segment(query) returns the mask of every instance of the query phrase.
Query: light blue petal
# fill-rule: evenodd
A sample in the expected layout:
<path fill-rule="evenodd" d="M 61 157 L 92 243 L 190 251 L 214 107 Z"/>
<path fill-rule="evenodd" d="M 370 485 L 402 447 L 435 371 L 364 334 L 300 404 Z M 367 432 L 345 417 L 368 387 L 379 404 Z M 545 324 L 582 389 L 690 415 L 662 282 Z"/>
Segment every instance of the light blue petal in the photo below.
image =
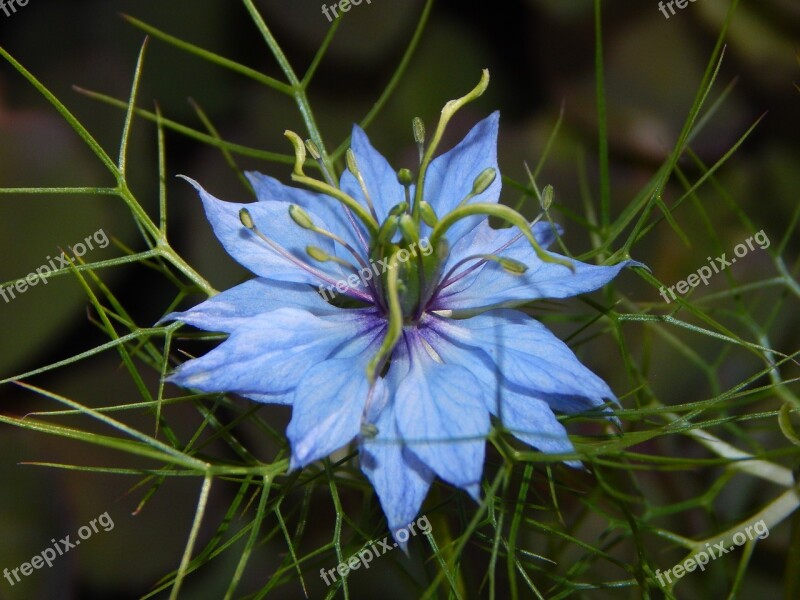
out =
<path fill-rule="evenodd" d="M 241 394 L 245 397 L 258 403 L 268 404 L 291 405 L 294 395 L 294 390 L 288 392 L 276 394 L 254 393 Z"/>
<path fill-rule="evenodd" d="M 217 237 L 231 256 L 254 273 L 267 279 L 298 283 L 307 283 L 316 286 L 341 280 L 344 274 L 339 266 L 334 263 L 322 264 L 311 260 L 305 250 L 308 245 L 316 246 L 330 254 L 334 253 L 333 243 L 330 239 L 299 227 L 288 214 L 289 202 L 259 202 L 243 204 L 222 201 L 209 194 L 195 181 L 184 178 L 196 188 L 204 205 L 207 217 Z M 324 281 L 274 249 L 268 244 L 242 225 L 239 214 L 240 208 L 247 208 L 257 228 L 270 240 L 281 247 L 297 260 L 310 265 L 317 271 L 326 275 L 329 281 Z M 308 214 L 320 227 L 327 228 L 327 224 L 314 213 Z"/>
<path fill-rule="evenodd" d="M 463 366 L 474 376 L 484 390 L 484 398 L 487 410 L 496 417 L 519 439 L 545 453 L 568 453 L 573 451 L 573 447 L 563 426 L 556 418 L 550 405 L 543 400 L 520 392 L 506 381 L 494 363 L 484 352 L 470 346 L 464 346 L 440 334 L 435 326 L 423 326 L 420 333 L 444 362 Z M 567 461 L 569 466 L 580 466 L 580 461 Z"/>
<path fill-rule="evenodd" d="M 359 170 L 374 206 L 379 222 L 383 222 L 392 207 L 405 201 L 405 193 L 397 178 L 397 172 L 388 162 L 371 144 L 366 134 L 358 125 L 353 125 L 351 137 L 351 147 L 355 155 Z M 368 207 L 360 185 L 354 176 L 347 170 L 341 175 L 340 186 L 342 190 L 360 202 L 364 207 Z"/>
<path fill-rule="evenodd" d="M 485 441 L 490 425 L 482 387 L 472 374 L 460 365 L 438 363 L 430 356 L 417 332 L 413 331 L 407 334 L 410 369 L 397 388 L 395 405 L 396 419 L 399 431 L 413 453 L 442 479 L 465 490 L 477 500 L 479 496 L 485 449 Z"/>
<path fill-rule="evenodd" d="M 361 468 L 375 489 L 393 535 L 398 529 L 406 527 L 417 516 L 434 478 L 434 473 L 407 448 L 397 428 L 394 403 L 390 403 L 381 413 L 374 425 L 379 429 L 376 438 L 363 440 L 360 449 Z M 399 546 L 406 548 L 407 542 L 403 542 L 395 538 Z"/>
<path fill-rule="evenodd" d="M 485 168 L 492 167 L 498 172 L 496 178 L 488 189 L 469 201 L 469 203 L 496 203 L 499 199 L 501 187 L 501 178 L 497 160 L 497 144 L 499 121 L 499 112 L 496 111 L 476 125 L 456 147 L 432 160 L 426 175 L 424 197 L 430 203 L 440 218 L 455 209 L 459 204 L 472 190 L 474 181 Z M 486 216 L 476 216 L 461 220 L 451 227 L 445 235 L 452 247 L 461 237 L 487 218 Z"/>
<path fill-rule="evenodd" d="M 596 266 L 551 253 L 554 257 L 567 260 L 575 266 L 574 272 L 565 266 L 539 260 L 526 238 L 520 238 L 499 255 L 514 259 L 527 266 L 528 270 L 523 275 L 515 275 L 508 272 L 495 262 L 489 262 L 478 271 L 469 275 L 456 285 L 445 288 L 432 305 L 432 309 L 478 309 L 512 303 L 519 303 L 544 298 L 561 299 L 593 291 L 605 285 L 615 278 L 624 267 L 644 266 L 636 261 L 626 260 L 612 266 Z"/>
<path fill-rule="evenodd" d="M 510 227 L 495 229 L 489 226 L 488 222 L 483 221 L 459 240 L 451 249 L 448 258 L 442 271 L 443 275 L 448 273 L 460 262 L 467 258 L 479 255 L 503 255 L 510 248 L 519 243 L 521 237 L 525 243 L 529 243 L 526 239 L 522 238 L 522 234 L 518 228 Z M 476 260 L 467 262 L 456 268 L 453 274 L 460 280 L 451 284 L 444 288 L 444 295 L 450 296 L 470 287 L 474 282 L 479 272 L 493 262 Z M 556 240 L 556 232 L 560 233 L 562 229 L 558 226 L 553 227 L 550 223 L 539 222 L 530 229 L 542 248 L 546 248 Z"/>
<path fill-rule="evenodd" d="M 391 531 L 398 545 L 405 550 L 408 543 L 397 539 L 396 533 L 400 528 L 404 528 L 417 516 L 435 475 L 419 458 L 412 453 L 402 438 L 396 422 L 395 406 L 398 401 L 397 393 L 399 382 L 406 378 L 410 370 L 406 341 L 402 340 L 385 377 L 385 382 L 389 392 L 379 401 L 369 403 L 365 412 L 365 422 L 376 425 L 378 432 L 374 438 L 362 438 L 360 449 L 361 467 L 376 491 Z"/>
<path fill-rule="evenodd" d="M 292 454 L 290 470 L 307 465 L 328 455 L 347 444 L 359 434 L 367 399 L 370 394 L 380 397 L 387 393 L 382 379 L 377 380 L 372 391 L 365 372 L 366 365 L 373 353 L 364 352 L 356 357 L 327 360 L 309 369 L 295 390 L 292 417 L 287 429 L 287 435 L 291 443 Z"/>
<path fill-rule="evenodd" d="M 504 387 L 498 400 L 498 406 L 499 417 L 504 426 L 517 438 L 544 453 L 553 454 L 565 454 L 574 452 L 574 448 L 563 425 L 556 418 L 551 408 L 545 401 L 529 396 L 513 392 Z M 578 467 L 582 464 L 575 460 L 566 462 L 569 466 Z"/>
<path fill-rule="evenodd" d="M 245 174 L 252 185 L 259 201 L 280 201 L 298 205 L 308 212 L 318 216 L 325 225 L 315 222 L 315 225 L 322 227 L 344 239 L 363 258 L 369 256 L 365 246 L 365 239 L 368 247 L 368 239 L 365 228 L 354 216 L 350 215 L 344 206 L 336 200 L 328 196 L 285 185 L 276 179 L 264 174 L 256 172 L 246 172 Z M 336 255 L 349 262 L 354 263 L 353 255 L 339 244 L 335 244 Z M 362 236 L 356 235 L 358 230 Z"/>
<path fill-rule="evenodd" d="M 252 317 L 245 318 L 236 323 L 230 337 L 209 353 L 181 365 L 169 379 L 172 383 L 206 392 L 232 392 L 255 397 L 259 394 L 283 394 L 295 388 L 310 367 L 329 358 L 341 346 L 354 339 L 360 339 L 382 323 L 363 311 L 341 310 L 332 315 L 320 317 L 299 309 L 285 308 Z"/>
<path fill-rule="evenodd" d="M 616 397 L 605 382 L 593 373 L 580 362 L 569 347 L 551 333 L 544 325 L 520 312 L 506 309 L 490 311 L 468 319 L 454 320 L 432 316 L 425 319 L 424 325 L 437 334 L 475 356 L 479 356 L 486 369 L 479 370 L 480 363 L 473 360 L 470 369 L 477 377 L 489 385 L 497 381 L 497 373 L 502 373 L 503 382 L 510 390 L 544 400 L 554 409 L 572 413 L 601 406 L 607 400 L 616 401 Z M 438 342 L 432 342 L 433 349 L 446 353 L 447 349 Z"/>
<path fill-rule="evenodd" d="M 241 324 L 241 319 L 254 316 L 280 308 L 297 308 L 306 310 L 315 315 L 331 314 L 339 310 L 326 302 L 309 285 L 270 281 L 262 278 L 256 278 L 224 291 L 186 311 L 172 313 L 163 318 L 160 322 L 177 320 L 203 330 L 229 333 Z"/>

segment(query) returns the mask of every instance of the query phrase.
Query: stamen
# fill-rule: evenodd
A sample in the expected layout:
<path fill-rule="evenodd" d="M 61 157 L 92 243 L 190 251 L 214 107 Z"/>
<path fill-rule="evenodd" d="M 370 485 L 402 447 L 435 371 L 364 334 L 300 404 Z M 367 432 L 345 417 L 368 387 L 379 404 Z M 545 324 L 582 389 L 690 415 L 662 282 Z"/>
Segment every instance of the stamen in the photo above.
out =
<path fill-rule="evenodd" d="M 317 163 L 324 178 L 329 185 L 336 187 L 336 182 L 325 163 L 322 159 L 321 154 L 317 145 L 313 140 L 307 138 L 305 145 L 312 157 Z"/>
<path fill-rule="evenodd" d="M 478 262 L 455 277 L 445 282 L 444 277 L 442 282 L 435 292 L 437 293 L 456 282 L 462 279 L 477 269 L 484 265 L 487 261 L 484 259 Z M 494 255 L 498 255 L 517 241 L 522 238 L 524 234 L 521 232 L 496 249 L 490 254 Z M 530 222 L 529 228 L 531 228 L 542 219 L 543 214 L 539 214 L 534 220 Z M 452 273 L 453 269 L 448 273 L 448 277 Z"/>
<path fill-rule="evenodd" d="M 424 144 L 425 140 L 426 132 L 424 123 L 421 118 L 415 117 L 412 122 L 413 135 L 419 151 L 419 163 L 422 164 L 424 156 L 425 148 Z"/>
<path fill-rule="evenodd" d="M 493 183 L 496 178 L 496 170 L 492 167 L 487 167 L 475 178 L 471 192 L 460 202 L 457 208 L 465 205 L 468 201 L 484 192 Z"/>
<path fill-rule="evenodd" d="M 367 264 L 364 260 L 355 250 L 352 246 L 339 236 L 333 233 L 316 226 L 312 221 L 309 215 L 298 205 L 291 204 L 288 210 L 290 216 L 297 225 L 304 229 L 309 230 L 328 238 L 338 243 L 350 252 L 361 267 L 368 268 Z"/>
<path fill-rule="evenodd" d="M 438 217 L 435 212 L 431 205 L 427 202 L 423 200 L 420 204 L 420 214 L 423 222 L 432 228 L 435 227 L 438 222 Z"/>
<path fill-rule="evenodd" d="M 360 171 L 355 154 L 350 147 L 346 152 L 346 162 L 348 170 L 355 176 L 362 190 L 366 202 L 373 217 L 377 222 L 378 218 L 370 195 Z"/>
<path fill-rule="evenodd" d="M 408 212 L 410 204 L 404 201 L 397 204 L 390 209 L 389 214 L 391 216 L 398 216 L 404 213 Z"/>
<path fill-rule="evenodd" d="M 554 189 L 552 185 L 548 183 L 543 190 L 542 197 L 540 203 L 542 209 L 545 213 L 548 211 L 554 200 Z"/>
<path fill-rule="evenodd" d="M 519 229 L 522 234 L 528 239 L 538 258 L 544 262 L 560 264 L 574 271 L 574 266 L 569 261 L 548 255 L 540 246 L 530 228 L 530 224 L 521 214 L 507 206 L 499 204 L 477 203 L 460 207 L 446 215 L 435 227 L 430 237 L 431 243 L 435 244 L 453 224 L 459 221 L 474 215 L 481 215 L 494 216 L 502 219 Z"/>
<path fill-rule="evenodd" d="M 329 285 L 335 286 L 339 282 L 304 262 L 296 257 L 267 237 L 256 227 L 251 215 L 247 208 L 242 208 L 239 213 L 241 224 L 253 233 L 261 240 L 282 257 Z M 368 294 L 352 288 L 349 289 L 351 295 L 355 296 L 364 301 L 369 303 L 373 302 L 373 298 Z"/>
<path fill-rule="evenodd" d="M 343 266 L 356 272 L 355 267 L 346 261 L 340 258 L 327 253 L 319 247 L 309 245 L 306 248 L 306 253 L 313 259 L 319 262 L 325 263 L 326 262 L 334 262 Z"/>
<path fill-rule="evenodd" d="M 465 258 L 457 262 L 447 273 L 443 278 L 436 291 L 438 293 L 464 277 L 466 273 L 460 274 L 457 278 L 449 279 L 458 268 L 469 262 L 476 261 L 480 261 L 480 265 L 490 262 L 496 262 L 506 271 L 514 275 L 522 275 L 528 270 L 527 266 L 519 261 L 506 257 L 499 256 L 496 254 L 476 254 Z"/>
<path fill-rule="evenodd" d="M 389 216 L 384 222 L 377 236 L 377 242 L 379 246 L 382 246 L 391 242 L 391 241 L 398 229 L 399 225 L 399 218 L 396 216 Z"/>
<path fill-rule="evenodd" d="M 353 256 L 361 268 L 369 270 L 371 268 L 349 243 L 337 235 L 321 228 L 315 225 L 308 214 L 298 205 L 289 205 L 289 215 L 297 225 L 304 229 L 311 231 L 328 238 L 338 243 L 348 251 Z M 367 282 L 367 286 L 373 294 L 377 295 L 377 288 L 371 280 Z"/>
<path fill-rule="evenodd" d="M 350 210 L 362 221 L 369 231 L 371 236 L 378 232 L 378 221 L 356 200 L 333 185 L 306 176 L 303 170 L 303 165 L 305 161 L 306 149 L 300 137 L 294 132 L 287 130 L 284 134 L 293 144 L 296 155 L 295 164 L 291 180 L 304 184 L 313 190 L 333 198 Z M 358 233 L 366 247 L 366 242 L 363 238 L 351 215 L 349 215 L 354 228 Z"/>

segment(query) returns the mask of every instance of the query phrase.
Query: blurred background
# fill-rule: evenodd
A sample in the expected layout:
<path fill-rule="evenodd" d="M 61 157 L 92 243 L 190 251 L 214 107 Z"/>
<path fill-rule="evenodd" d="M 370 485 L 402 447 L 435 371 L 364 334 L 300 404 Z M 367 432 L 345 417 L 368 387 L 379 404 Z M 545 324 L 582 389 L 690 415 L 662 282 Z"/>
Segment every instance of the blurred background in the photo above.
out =
<path fill-rule="evenodd" d="M 496 108 L 501 110 L 500 163 L 504 175 L 525 182 L 524 161 L 535 165 L 563 109 L 563 126 L 537 184 L 553 184 L 563 214 L 584 212 L 578 173 L 583 170 L 597 199 L 597 123 L 595 105 L 593 5 L 589 0 L 507 0 L 501 3 L 471 3 L 435 1 L 428 26 L 396 92 L 368 130 L 375 146 L 397 166 L 412 166 L 416 150 L 411 137 L 411 117 L 420 116 L 432 127 L 444 102 L 474 87 L 482 67 L 489 67 L 493 81 L 485 97 L 461 111 L 447 133 L 446 146 L 461 138 L 472 124 Z M 179 562 L 193 514 L 199 482 L 170 480 L 137 516 L 132 516 L 144 492 L 132 489 L 137 478 L 71 472 L 21 464 L 38 461 L 111 467 L 119 457 L 79 443 L 0 425 L 0 568 L 13 568 L 107 510 L 116 525 L 13 588 L 0 579 L 0 598 L 139 598 Z M 278 78 L 281 74 L 242 5 L 231 0 L 104 0 L 64 2 L 33 0 L 8 18 L 0 11 L 0 44 L 64 102 L 111 155 L 115 156 L 125 113 L 75 91 L 74 85 L 126 100 L 144 33 L 120 17 L 126 13 L 164 31 Z M 757 227 L 747 231 L 723 199 L 709 197 L 705 208 L 727 252 L 761 228 L 775 241 L 782 235 L 798 203 L 800 152 L 800 4 L 795 0 L 741 1 L 711 101 L 731 85 L 728 97 L 691 146 L 707 166 L 719 160 L 760 116 L 763 120 L 718 175 L 721 183 Z M 622 0 L 603 4 L 613 214 L 618 214 L 656 171 L 672 149 L 695 96 L 729 3 L 723 0 L 698 0 L 667 20 L 653 0 Z M 190 99 L 202 108 L 227 141 L 287 154 L 283 130 L 304 128 L 294 105 L 281 95 L 156 40 L 149 41 L 138 105 L 151 110 L 157 101 L 165 117 L 204 131 Z M 413 36 L 424 2 L 374 0 L 352 8 L 342 24 L 310 90 L 310 99 L 329 147 L 336 147 L 379 97 Z M 112 186 L 112 179 L 58 114 L 6 61 L 0 62 L 0 187 Z M 113 197 L 4 194 L 0 198 L 0 283 L 24 277 L 67 247 L 102 229 L 111 238 L 138 251 L 145 249 L 126 207 Z M 60 277 L 0 304 L 0 380 L 64 359 L 108 341 L 92 320 L 85 293 L 72 277 Z M 172 131 L 166 133 L 170 237 L 186 260 L 220 290 L 248 277 L 217 245 L 192 189 L 171 175 L 195 176 L 217 197 L 244 202 L 251 195 L 216 150 Z M 689 247 L 663 222 L 635 247 L 635 255 L 668 285 L 684 278 L 717 254 L 693 212 L 681 209 L 674 215 L 692 243 Z M 115 353 L 108 353 L 28 381 L 95 407 L 140 400 Z M 299 72 L 310 62 L 329 26 L 318 0 L 266 1 L 256 3 Z M 159 274 L 141 264 L 103 272 L 106 280 L 140 326 L 150 326 L 162 316 L 175 294 Z M 664 344 L 652 355 L 652 385 L 664 403 L 676 404 L 717 394 L 700 370 L 692 370 Z M 158 192 L 155 126 L 138 119 L 132 137 L 129 180 L 140 201 L 156 215 Z M 758 549 L 748 584 L 763 598 L 779 598 L 781 570 L 772 559 L 781 552 L 778 532 Z M 0 386 L 0 413 L 17 416 L 56 406 L 11 384 Z M 589 351 L 581 356 L 622 395 L 631 389 L 615 354 Z M 235 556 L 215 562 L 185 588 L 188 598 L 221 598 L 215 577 L 231 570 Z M 796 299 L 771 343 L 785 352 L 797 350 L 798 313 Z M 618 285 L 630 300 L 645 305 L 661 301 L 655 289 L 630 273 Z M 738 280 L 759 279 L 770 266 L 766 253 L 753 252 L 736 267 Z M 557 213 L 566 228 L 565 241 L 575 255 L 591 248 L 588 234 Z M 169 409 L 175 430 L 191 435 L 199 416 L 190 406 Z M 261 169 L 288 182 L 289 166 L 238 157 L 240 168 Z M 744 486 L 725 495 L 723 503 L 746 510 L 758 491 Z M 702 491 L 704 474 L 686 472 L 677 485 L 688 493 Z M 222 518 L 231 494 L 223 490 L 210 504 L 211 518 Z M 89 251 L 85 258 L 95 261 L 121 254 L 114 245 Z M 750 367 L 745 360 L 720 377 L 730 386 Z M 142 412 L 126 422 L 152 432 L 152 417 Z M 784 249 L 788 265 L 794 265 L 799 246 L 797 236 Z M 279 409 L 269 416 L 280 432 L 289 416 Z M 675 181 L 663 195 L 668 203 L 683 192 Z M 275 568 L 267 547 L 261 550 L 265 573 Z M 252 438 L 255 453 L 269 456 L 267 443 Z M 385 598 L 407 598 L 401 587 L 382 593 Z M 688 161 L 681 165 L 693 180 L 699 171 Z M 506 202 L 516 203 L 520 195 L 507 186 Z M 301 597 L 299 586 L 275 597 Z M 719 278 L 703 294 L 725 288 Z"/>

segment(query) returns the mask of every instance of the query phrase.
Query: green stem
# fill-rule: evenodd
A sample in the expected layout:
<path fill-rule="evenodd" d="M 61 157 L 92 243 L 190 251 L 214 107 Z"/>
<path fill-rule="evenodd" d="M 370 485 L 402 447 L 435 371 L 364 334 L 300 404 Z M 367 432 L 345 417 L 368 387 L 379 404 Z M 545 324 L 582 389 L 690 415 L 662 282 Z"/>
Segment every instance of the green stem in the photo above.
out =
<path fill-rule="evenodd" d="M 483 203 L 476 203 L 461 207 L 449 213 L 441 219 L 434 229 L 430 236 L 430 243 L 435 249 L 440 239 L 454 223 L 470 216 L 479 215 L 486 215 L 498 217 L 517 227 L 529 241 L 539 259 L 545 262 L 560 264 L 574 271 L 574 266 L 566 260 L 557 258 L 545 252 L 540 246 L 532 232 L 528 222 L 521 214 L 506 205 Z"/>
<path fill-rule="evenodd" d="M 309 81 L 304 82 L 300 81 L 280 46 L 275 39 L 263 18 L 254 5 L 252 0 L 242 0 L 245 6 L 285 75 L 291 87 L 291 95 L 293 96 L 304 121 L 310 137 L 318 146 L 321 159 L 330 173 L 336 175 L 333 163 L 325 147 L 307 97 L 305 84 Z"/>
<path fill-rule="evenodd" d="M 390 259 L 389 269 L 387 277 L 387 287 L 386 298 L 389 309 L 389 321 L 386 335 L 376 355 L 372 358 L 367 367 L 367 373 L 370 383 L 374 383 L 385 361 L 390 355 L 400 338 L 403 327 L 403 313 L 401 303 L 399 298 L 398 283 L 399 274 L 397 252 L 395 252 Z"/>
<path fill-rule="evenodd" d="M 291 175 L 293 181 L 301 183 L 314 190 L 337 199 L 355 213 L 368 228 L 371 236 L 376 236 L 379 228 L 378 223 L 369 213 L 365 208 L 354 199 L 339 189 L 329 184 L 296 172 Z"/>
<path fill-rule="evenodd" d="M 442 110 L 440 119 L 433 137 L 425 152 L 420 168 L 415 195 L 413 210 L 413 217 L 416 223 L 420 223 L 420 204 L 423 199 L 425 179 L 427 170 L 433 159 L 434 154 L 440 142 L 447 124 L 458 110 L 471 101 L 481 96 L 488 87 L 490 77 L 488 69 L 483 69 L 480 81 L 476 87 L 463 97 L 447 102 Z"/>

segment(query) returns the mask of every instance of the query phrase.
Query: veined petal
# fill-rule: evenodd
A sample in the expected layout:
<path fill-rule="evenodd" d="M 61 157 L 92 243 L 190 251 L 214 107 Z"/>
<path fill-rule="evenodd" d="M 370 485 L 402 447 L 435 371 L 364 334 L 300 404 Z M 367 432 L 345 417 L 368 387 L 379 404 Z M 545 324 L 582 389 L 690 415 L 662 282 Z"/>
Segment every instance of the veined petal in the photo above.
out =
<path fill-rule="evenodd" d="M 473 347 L 463 345 L 439 333 L 437 326 L 423 326 L 419 332 L 445 363 L 461 365 L 469 371 L 483 388 L 487 411 L 499 419 L 508 430 L 519 439 L 545 453 L 568 453 L 574 450 L 564 427 L 556 418 L 550 405 L 542 399 L 520 392 L 519 388 L 510 384 L 487 354 Z M 566 464 L 576 467 L 580 465 L 580 461 L 570 461 Z"/>
<path fill-rule="evenodd" d="M 496 203 L 500 197 L 501 179 L 497 159 L 497 144 L 499 121 L 499 112 L 495 112 L 475 125 L 472 129 L 458 145 L 432 161 L 426 175 L 424 197 L 432 206 L 440 217 L 452 211 L 472 190 L 474 181 L 481 172 L 490 166 L 497 171 L 497 177 L 487 190 L 472 199 L 468 203 Z M 445 235 L 451 245 L 455 245 L 462 236 L 487 219 L 487 216 L 479 215 L 461 220 L 451 227 Z"/>
<path fill-rule="evenodd" d="M 567 345 L 552 334 L 544 325 L 518 311 L 504 309 L 490 311 L 468 319 L 458 320 L 429 317 L 424 324 L 439 335 L 481 357 L 489 373 L 500 373 L 510 389 L 545 401 L 556 410 L 571 413 L 598 407 L 608 400 L 616 401 L 616 397 L 606 383 L 581 363 Z"/>
<path fill-rule="evenodd" d="M 353 339 L 359 339 L 383 322 L 365 311 L 341 310 L 321 318 L 301 309 L 285 308 L 251 317 L 241 319 L 232 330 L 230 337 L 212 351 L 203 356 L 183 363 L 168 380 L 182 386 L 208 392 L 233 392 L 248 396 L 260 394 L 283 394 L 294 389 L 310 367 L 331 357 L 335 351 Z"/>
<path fill-rule="evenodd" d="M 383 380 L 377 379 L 372 390 L 365 374 L 366 365 L 376 349 L 348 358 L 337 358 L 325 361 L 309 369 L 295 390 L 292 419 L 287 429 L 287 435 L 291 443 L 292 453 L 290 470 L 307 465 L 326 456 L 345 445 L 359 434 L 366 404 L 369 396 L 381 397 L 387 393 Z"/>
<path fill-rule="evenodd" d="M 204 205 L 207 217 L 217 237 L 231 256 L 255 274 L 268 279 L 298 283 L 308 283 L 317 286 L 326 282 L 297 264 L 295 260 L 308 265 L 335 283 L 346 275 L 338 264 L 332 263 L 322 264 L 311 260 L 304 249 L 310 245 L 318 247 L 329 254 L 335 254 L 333 242 L 327 238 L 299 227 L 288 214 L 289 203 L 265 201 L 245 204 L 222 201 L 209 194 L 196 181 L 186 178 L 197 190 Z M 257 228 L 269 239 L 291 255 L 295 261 L 281 254 L 254 233 L 242 225 L 239 212 L 243 207 L 248 210 Z M 327 229 L 327 224 L 318 216 L 310 212 L 309 216 L 322 228 Z"/>
<path fill-rule="evenodd" d="M 177 320 L 203 330 L 230 333 L 241 324 L 241 319 L 254 316 L 281 308 L 300 308 L 318 316 L 325 314 L 332 314 L 338 310 L 325 301 L 307 285 L 281 282 L 272 282 L 262 278 L 256 278 L 224 291 L 186 311 L 172 313 L 163 318 L 160 322 Z"/>
<path fill-rule="evenodd" d="M 407 332 L 405 343 L 410 361 L 409 371 L 397 387 L 395 407 L 398 430 L 414 454 L 441 478 L 465 490 L 477 500 L 479 496 L 486 440 L 490 425 L 482 388 L 473 375 L 461 365 L 438 363 L 429 355 L 417 331 Z"/>
<path fill-rule="evenodd" d="M 514 392 L 504 387 L 498 400 L 498 417 L 506 428 L 517 438 L 544 453 L 553 454 L 564 454 L 574 452 L 574 448 L 563 425 L 558 421 L 552 409 L 544 400 Z M 577 467 L 581 465 L 580 461 L 565 461 L 568 466 Z"/>
<path fill-rule="evenodd" d="M 375 489 L 392 533 L 411 522 L 418 513 L 435 475 L 417 456 L 412 453 L 403 439 L 397 424 L 396 405 L 404 400 L 397 396 L 399 382 L 406 378 L 410 370 L 410 363 L 405 341 L 402 340 L 384 379 L 388 392 L 381 402 L 370 402 L 365 412 L 365 422 L 376 426 L 378 432 L 374 438 L 362 438 L 360 446 L 361 468 Z M 405 550 L 407 543 L 396 539 L 397 543 Z"/>
<path fill-rule="evenodd" d="M 286 202 L 300 206 L 307 212 L 318 216 L 322 221 L 315 224 L 345 240 L 364 259 L 367 254 L 362 240 L 368 240 L 367 233 L 360 221 L 354 216 L 349 216 L 345 207 L 335 199 L 322 194 L 284 185 L 279 181 L 267 175 L 255 171 L 244 173 L 252 185 L 259 201 L 266 202 L 275 201 Z M 352 254 L 339 244 L 335 244 L 335 255 L 352 263 L 353 259 Z M 357 235 L 357 231 L 361 232 L 361 236 Z"/>
<path fill-rule="evenodd" d="M 499 255 L 521 262 L 529 268 L 523 275 L 510 274 L 495 262 L 486 263 L 480 270 L 470 274 L 457 284 L 443 289 L 431 307 L 436 310 L 449 309 L 480 309 L 504 304 L 524 302 L 543 298 L 560 299 L 594 291 L 612 281 L 623 268 L 643 265 L 637 261 L 626 260 L 612 266 L 597 266 L 571 259 L 554 253 L 549 253 L 555 258 L 568 260 L 574 267 L 574 272 L 563 265 L 543 261 L 538 258 L 527 239 L 521 237 Z"/>
<path fill-rule="evenodd" d="M 270 404 L 291 405 L 294 394 L 293 390 L 285 393 L 270 394 L 262 393 L 251 393 L 241 394 L 245 397 L 259 403 Z"/>
<path fill-rule="evenodd" d="M 383 222 L 392 207 L 399 203 L 405 201 L 405 193 L 403 188 L 397 180 L 397 172 L 389 163 L 371 144 L 365 132 L 357 124 L 352 127 L 351 146 L 366 187 L 374 206 L 379 222 Z M 364 207 L 368 206 L 360 185 L 353 174 L 347 169 L 342 175 L 340 182 L 341 189 L 361 203 Z"/>
<path fill-rule="evenodd" d="M 443 269 L 443 274 L 447 273 L 457 264 L 467 258 L 478 255 L 504 255 L 508 249 L 522 242 L 530 246 L 529 242 L 517 227 L 510 227 L 495 229 L 489 226 L 488 221 L 483 221 L 461 238 L 452 248 Z M 468 288 L 472 285 L 481 269 L 490 264 L 497 264 L 491 261 L 485 261 L 481 265 L 478 260 L 467 262 L 460 266 L 456 270 L 449 278 L 457 280 L 443 289 L 440 296 L 449 297 Z M 562 231 L 559 226 L 554 227 L 548 223 L 539 222 L 530 229 L 541 248 L 546 248 L 556 240 L 556 233 Z"/>
<path fill-rule="evenodd" d="M 361 468 L 375 489 L 386 517 L 390 529 L 394 534 L 398 529 L 406 526 L 417 516 L 435 475 L 422 461 L 410 451 L 404 442 L 397 427 L 394 402 L 389 402 L 374 423 L 378 430 L 376 438 L 362 440 L 360 451 Z M 403 542 L 395 538 L 398 544 L 405 549 L 407 542 Z"/>

